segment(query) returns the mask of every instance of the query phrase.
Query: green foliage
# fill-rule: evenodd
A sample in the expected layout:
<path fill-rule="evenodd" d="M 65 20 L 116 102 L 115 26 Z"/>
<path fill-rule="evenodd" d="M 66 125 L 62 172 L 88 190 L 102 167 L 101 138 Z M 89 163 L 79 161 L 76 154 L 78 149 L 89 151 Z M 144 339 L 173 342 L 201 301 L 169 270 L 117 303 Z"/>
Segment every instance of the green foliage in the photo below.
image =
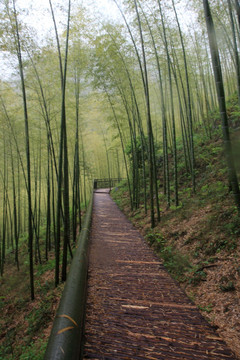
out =
<path fill-rule="evenodd" d="M 128 192 L 128 185 L 126 180 L 122 180 L 118 185 L 118 186 L 113 188 L 111 192 L 111 195 L 114 200 L 119 207 L 121 208 L 122 204 L 123 195 Z"/>
<path fill-rule="evenodd" d="M 213 196 L 214 198 L 217 196 L 225 196 L 228 190 L 228 187 L 224 182 L 220 181 L 216 181 L 213 183 L 206 184 L 201 187 L 201 195 L 206 196 Z"/>
<path fill-rule="evenodd" d="M 184 280 L 183 276 L 187 270 L 191 267 L 188 257 L 182 254 L 171 246 L 168 246 L 164 248 L 164 249 L 161 253 L 161 257 L 163 258 L 165 267 L 166 267 L 169 272 L 179 281 Z"/>
<path fill-rule="evenodd" d="M 22 353 L 20 356 L 19 360 L 30 360 L 28 359 L 35 360 L 42 360 L 44 356 L 44 354 L 46 350 L 47 344 L 47 340 L 41 340 L 37 342 L 29 345 L 27 347 L 23 347 L 22 352 Z"/>
<path fill-rule="evenodd" d="M 47 339 L 41 339 L 41 329 L 47 326 L 52 317 L 52 305 L 53 297 L 51 295 L 47 297 L 45 296 L 43 301 L 41 301 L 37 308 L 35 306 L 31 311 L 26 317 L 27 327 L 26 329 L 15 327 L 8 329 L 7 334 L 2 343 L 0 349 L 0 360 L 10 360 L 21 359 L 42 360 L 46 347 L 47 343 Z M 14 304 L 15 311 L 22 312 L 20 311 L 28 306 L 26 299 L 18 298 Z M 23 332 L 22 336 L 22 340 L 19 344 L 16 341 L 19 331 Z M 35 339 L 33 342 L 33 337 Z"/>
<path fill-rule="evenodd" d="M 156 233 L 150 232 L 145 237 L 150 244 L 154 247 L 161 258 L 163 259 L 164 265 L 174 278 L 179 281 L 183 281 L 185 272 L 191 268 L 191 265 L 187 256 L 182 254 L 176 249 L 172 245 L 168 245 L 166 240 L 161 233 Z"/>
<path fill-rule="evenodd" d="M 36 275 L 39 276 L 45 273 L 46 271 L 54 269 L 55 265 L 55 260 L 53 259 L 49 259 L 46 263 L 42 264 L 40 264 L 37 266 L 37 270 Z"/>
<path fill-rule="evenodd" d="M 28 323 L 28 329 L 27 331 L 29 335 L 31 335 L 36 333 L 40 330 L 39 329 L 44 327 L 44 325 L 48 324 L 48 323 L 51 318 L 51 296 L 48 300 L 40 303 L 39 308 L 35 309 L 33 309 L 27 317 L 26 319 Z"/>
<path fill-rule="evenodd" d="M 181 209 L 183 207 L 183 203 L 181 201 L 178 206 L 172 205 L 171 204 L 170 209 L 175 211 Z"/>
<path fill-rule="evenodd" d="M 137 166 L 140 170 L 142 167 L 142 160 L 146 161 L 148 157 L 148 149 L 146 144 L 148 143 L 147 137 L 144 137 L 143 141 L 140 136 L 138 136 L 133 143 L 130 141 L 126 144 L 125 148 L 125 152 L 128 156 L 132 164 L 135 160 L 136 164 L 134 165 Z"/>
<path fill-rule="evenodd" d="M 238 104 L 238 98 L 237 93 L 235 93 L 231 96 L 229 97 L 226 103 L 227 107 L 228 115 L 230 123 L 231 128 L 234 128 L 239 127 L 240 123 L 240 108 Z"/>
<path fill-rule="evenodd" d="M 209 111 L 209 117 L 213 125 L 213 129 L 214 128 L 216 129 L 220 124 L 220 114 L 218 108 L 216 108 Z"/>
<path fill-rule="evenodd" d="M 238 215 L 231 219 L 231 222 L 224 224 L 224 229 L 225 229 L 227 234 L 231 236 L 239 236 L 240 234 L 240 219 Z"/>
<path fill-rule="evenodd" d="M 207 241 L 201 240 L 201 248 L 205 251 L 206 255 L 213 255 L 223 250 L 228 251 L 233 251 L 237 247 L 240 231 L 240 219 L 237 213 L 234 213 L 232 208 L 226 211 L 222 211 L 221 204 L 216 204 L 216 212 L 209 214 L 206 220 L 206 223 L 210 230 L 216 227 L 222 234 L 222 236 L 214 237 L 212 236 L 210 241 L 206 240 Z"/>
<path fill-rule="evenodd" d="M 23 247 L 27 248 L 28 234 L 26 233 L 22 233 L 19 238 L 19 247 L 21 246 L 25 246 Z"/>
<path fill-rule="evenodd" d="M 121 208 L 121 204 L 120 200 L 116 199 L 115 198 L 115 202 L 119 208 Z"/>
<path fill-rule="evenodd" d="M 222 291 L 224 292 L 235 291 L 235 287 L 232 281 L 229 281 L 228 283 L 224 285 L 225 284 L 220 284 L 219 286 L 221 290 Z"/>
<path fill-rule="evenodd" d="M 235 291 L 236 289 L 233 281 L 226 276 L 223 276 L 220 281 L 219 286 L 219 287 L 222 292 L 228 292 Z"/>
<path fill-rule="evenodd" d="M 206 272 L 202 270 L 198 270 L 194 272 L 192 277 L 189 279 L 189 283 L 194 285 L 194 286 L 198 285 L 201 281 L 205 281 L 207 276 Z"/>
<path fill-rule="evenodd" d="M 139 219 L 143 218 L 142 217 L 141 213 L 137 212 L 138 213 L 135 213 L 133 217 L 135 220 Z"/>
<path fill-rule="evenodd" d="M 223 250 L 231 251 L 235 249 L 237 245 L 236 239 L 218 238 L 220 239 L 215 239 L 204 245 L 203 248 L 204 251 L 206 256 L 210 255 L 210 256 L 218 253 L 222 251 Z"/>
<path fill-rule="evenodd" d="M 0 296 L 0 311 L 4 306 L 5 304 L 4 299 L 5 297 L 4 296 Z"/>
<path fill-rule="evenodd" d="M 199 309 L 208 313 L 211 313 L 213 309 L 213 304 L 211 304 L 204 306 L 198 305 L 198 307 Z"/>

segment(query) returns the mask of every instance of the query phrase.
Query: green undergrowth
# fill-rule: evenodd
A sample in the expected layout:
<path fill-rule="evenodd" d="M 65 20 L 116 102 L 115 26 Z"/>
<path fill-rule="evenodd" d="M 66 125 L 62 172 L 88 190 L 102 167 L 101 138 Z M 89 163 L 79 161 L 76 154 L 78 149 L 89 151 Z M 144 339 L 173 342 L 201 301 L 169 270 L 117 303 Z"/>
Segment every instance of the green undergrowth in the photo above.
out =
<path fill-rule="evenodd" d="M 174 248 L 174 246 L 168 244 L 165 238 L 159 233 L 152 233 L 150 230 L 145 237 L 145 238 L 158 254 L 164 262 L 164 265 L 167 269 L 173 276 L 173 277 L 179 281 L 183 279 L 185 272 L 191 269 L 191 265 L 188 256 L 181 254 L 178 250 Z"/>
<path fill-rule="evenodd" d="M 22 233 L 19 239 L 19 262 L 20 268 L 18 272 L 15 262 L 15 250 L 11 247 L 7 248 L 3 275 L 0 279 L 0 309 L 1 313 L 0 324 L 0 360 L 42 360 L 44 355 L 53 321 L 60 298 L 63 290 L 64 284 L 60 284 L 56 289 L 55 284 L 55 253 L 53 244 L 51 249 L 48 254 L 48 260 L 45 259 L 45 232 L 46 224 L 43 222 L 40 227 L 40 240 L 41 262 L 34 256 L 34 279 L 35 299 L 33 302 L 30 298 L 29 262 L 28 245 L 28 237 L 26 233 Z M 68 270 L 71 262 L 70 255 L 68 253 Z M 75 252 L 75 245 L 72 243 L 72 251 Z M 60 259 L 60 274 L 61 272 L 61 257 Z M 86 213 L 84 209 L 82 216 Z"/>
<path fill-rule="evenodd" d="M 41 264 L 39 262 L 34 264 L 34 276 L 35 300 L 31 301 L 30 297 L 29 264 L 28 249 L 26 243 L 26 236 L 23 234 L 19 243 L 19 255 L 20 267 L 19 272 L 14 261 L 14 251 L 8 251 L 6 258 L 3 275 L 0 279 L 1 294 L 0 299 L 0 309 L 1 313 L 0 326 L 0 360 L 14 360 L 18 359 L 39 360 L 43 359 L 48 339 L 49 333 L 58 303 L 60 299 L 64 285 L 60 284 L 56 289 L 54 275 L 55 271 L 54 248 L 48 253 L 48 261 L 44 260 L 43 252 Z"/>
<path fill-rule="evenodd" d="M 54 282 L 54 273 L 55 263 L 52 257 L 48 262 L 44 262 L 35 266 L 35 301 L 30 301 L 30 293 L 28 269 L 28 262 L 21 257 L 20 270 L 17 271 L 16 266 L 12 265 L 9 258 L 7 260 L 5 273 L 1 280 L 1 287 L 0 308 L 1 312 L 0 329 L 1 336 L 0 349 L 0 360 L 13 360 L 17 359 L 24 360 L 42 360 L 46 347 L 50 329 L 55 313 L 56 307 L 59 301 L 63 288 L 63 283 L 56 289 Z M 54 256 L 50 251 L 49 256 Z"/>

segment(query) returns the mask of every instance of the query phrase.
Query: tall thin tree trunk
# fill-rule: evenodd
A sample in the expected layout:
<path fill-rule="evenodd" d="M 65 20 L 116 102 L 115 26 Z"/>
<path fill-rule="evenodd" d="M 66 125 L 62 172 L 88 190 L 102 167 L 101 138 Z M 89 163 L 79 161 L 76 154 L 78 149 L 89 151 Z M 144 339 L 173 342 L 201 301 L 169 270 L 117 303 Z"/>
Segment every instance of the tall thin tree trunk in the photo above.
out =
<path fill-rule="evenodd" d="M 217 42 L 214 25 L 209 4 L 208 0 L 203 0 L 204 11 L 207 28 L 213 68 L 214 72 L 215 82 L 217 91 L 219 108 L 221 117 L 223 138 L 225 147 L 225 152 L 227 163 L 229 180 L 233 193 L 235 201 L 237 208 L 240 213 L 240 194 L 237 176 L 233 158 L 232 150 L 232 146 L 231 142 L 230 137 L 226 107 L 224 88 L 223 83 L 221 66 Z"/>
<path fill-rule="evenodd" d="M 227 0 L 228 4 L 229 13 L 231 25 L 233 41 L 234 53 L 235 62 L 236 74 L 237 87 L 238 99 L 238 104 L 240 107 L 240 65 L 238 48 L 237 43 L 235 28 L 235 26 L 233 18 L 232 8 L 231 1 L 229 0 Z"/>
<path fill-rule="evenodd" d="M 194 149 L 193 130 L 192 110 L 191 99 L 190 84 L 189 79 L 189 75 L 187 61 L 185 47 L 183 39 L 182 31 L 179 22 L 174 0 L 172 0 L 172 2 L 176 19 L 178 27 L 180 38 L 182 48 L 184 63 L 185 75 L 187 88 L 188 108 L 188 119 L 189 123 L 190 141 L 191 156 L 192 174 L 192 185 L 193 191 L 195 194 L 196 189 L 195 168 L 195 153 Z"/>
<path fill-rule="evenodd" d="M 26 147 L 27 169 L 28 203 L 28 241 L 29 261 L 30 269 L 29 267 L 30 277 L 30 283 L 31 295 L 32 301 L 34 298 L 34 282 L 33 259 L 33 236 L 32 215 L 32 211 L 31 188 L 31 171 L 30 150 L 30 146 L 29 127 L 28 120 L 27 101 L 25 83 L 23 68 L 21 49 L 19 29 L 16 9 L 15 4 L 15 0 L 13 0 L 13 4 L 15 23 L 16 44 L 20 76 L 21 78 L 22 91 L 24 112 L 25 128 L 25 143 Z"/>

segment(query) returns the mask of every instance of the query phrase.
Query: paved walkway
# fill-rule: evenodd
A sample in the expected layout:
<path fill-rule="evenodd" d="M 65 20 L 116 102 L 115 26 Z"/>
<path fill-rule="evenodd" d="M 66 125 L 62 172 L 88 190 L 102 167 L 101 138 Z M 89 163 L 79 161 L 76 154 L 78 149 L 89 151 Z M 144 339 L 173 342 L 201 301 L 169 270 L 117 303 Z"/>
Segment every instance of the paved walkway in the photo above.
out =
<path fill-rule="evenodd" d="M 143 359 L 150 359 L 181 360 L 188 359 L 209 360 L 236 359 L 224 343 L 203 318 L 181 289 L 169 275 L 153 252 L 144 241 L 140 234 L 131 224 L 111 199 L 109 194 L 101 192 L 94 193 L 94 203 L 90 255 L 88 294 L 86 309 L 85 340 L 84 359 L 103 359 L 107 360 L 120 359 L 124 360 Z"/>

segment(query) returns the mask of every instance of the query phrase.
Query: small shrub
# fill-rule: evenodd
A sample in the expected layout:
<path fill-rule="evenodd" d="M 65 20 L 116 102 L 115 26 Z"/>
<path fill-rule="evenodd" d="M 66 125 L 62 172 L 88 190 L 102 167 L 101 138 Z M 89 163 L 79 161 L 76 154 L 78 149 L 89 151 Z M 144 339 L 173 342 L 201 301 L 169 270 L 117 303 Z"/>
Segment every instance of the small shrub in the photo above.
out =
<path fill-rule="evenodd" d="M 49 261 L 44 264 L 39 264 L 38 266 L 38 270 L 36 274 L 36 276 L 39 276 L 45 273 L 46 271 L 54 269 L 55 265 L 55 261 L 54 259 L 50 259 Z"/>
<path fill-rule="evenodd" d="M 195 271 L 193 275 L 189 280 L 189 283 L 195 286 L 197 286 L 201 281 L 205 281 L 207 276 L 206 272 L 205 272 L 202 270 L 197 270 L 199 271 Z"/>
<path fill-rule="evenodd" d="M 223 276 L 220 281 L 219 287 L 222 292 L 226 292 L 235 291 L 235 286 L 232 280 L 231 281 L 228 277 L 224 276 Z"/>
<path fill-rule="evenodd" d="M 187 256 L 183 255 L 172 246 L 167 244 L 166 240 L 161 233 L 155 233 L 151 232 L 146 235 L 147 241 L 152 245 L 153 245 L 155 249 L 164 262 L 164 265 L 174 278 L 180 281 L 183 280 L 183 276 L 185 272 L 191 267 Z"/>
<path fill-rule="evenodd" d="M 160 243 L 165 240 L 164 239 L 162 235 L 163 234 L 158 233 L 150 232 L 145 236 L 145 238 L 150 244 L 151 245 L 156 242 L 156 243 Z"/>
<path fill-rule="evenodd" d="M 28 334 L 33 334 L 37 332 L 40 328 L 44 327 L 44 325 L 48 323 L 48 322 L 51 318 L 51 302 L 49 301 L 48 302 L 42 303 L 41 303 L 39 308 L 37 309 L 32 310 L 32 311 L 27 318 L 28 322 Z"/>
<path fill-rule="evenodd" d="M 20 356 L 19 360 L 30 360 L 28 359 L 35 360 L 42 360 L 44 356 L 44 354 L 46 350 L 47 344 L 47 340 L 39 339 L 41 340 L 37 342 L 29 345 L 25 347 L 22 349 L 22 353 Z"/>
<path fill-rule="evenodd" d="M 208 304 L 210 305 L 204 306 L 199 305 L 198 307 L 199 309 L 208 313 L 211 313 L 213 309 L 213 305 L 212 304 Z"/>
<path fill-rule="evenodd" d="M 164 249 L 161 253 L 161 255 L 164 261 L 164 264 L 168 271 L 172 274 L 174 278 L 180 281 L 183 280 L 183 276 L 184 274 L 191 266 L 189 262 L 188 257 L 183 255 L 171 246 L 168 246 L 164 248 Z"/>

